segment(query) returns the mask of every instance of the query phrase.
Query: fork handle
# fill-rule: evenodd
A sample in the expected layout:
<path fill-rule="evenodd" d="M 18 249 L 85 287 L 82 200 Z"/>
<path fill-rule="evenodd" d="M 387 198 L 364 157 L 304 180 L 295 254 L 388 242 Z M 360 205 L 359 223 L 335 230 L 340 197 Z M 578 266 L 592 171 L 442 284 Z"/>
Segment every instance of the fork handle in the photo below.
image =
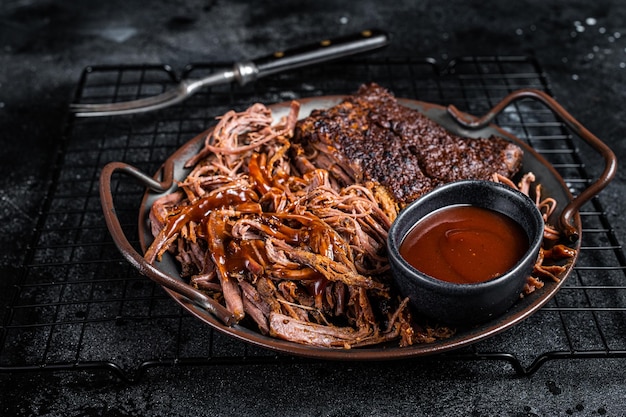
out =
<path fill-rule="evenodd" d="M 221 72 L 215 73 L 205 78 L 183 80 L 183 84 L 188 95 L 201 88 L 236 81 L 242 86 L 259 78 L 277 73 L 341 58 L 386 46 L 389 42 L 389 35 L 384 31 L 372 29 L 374 30 L 364 30 L 358 33 L 338 38 L 323 40 L 317 43 L 294 48 L 284 51 L 277 51 L 270 55 L 252 61 L 236 62 L 232 68 Z"/>
<path fill-rule="evenodd" d="M 389 35 L 384 31 L 373 29 L 371 30 L 364 30 L 359 33 L 333 39 L 328 39 L 312 44 L 283 51 L 278 51 L 268 56 L 246 63 L 236 64 L 237 80 L 241 85 L 261 77 L 305 66 L 341 58 L 386 46 L 389 42 Z"/>
<path fill-rule="evenodd" d="M 242 86 L 261 77 L 310 65 L 341 58 L 386 46 L 389 42 L 389 36 L 385 31 L 375 30 L 365 30 L 358 33 L 338 38 L 323 40 L 317 43 L 294 48 L 284 51 L 278 51 L 268 56 L 250 61 L 238 62 L 230 69 L 212 74 L 202 79 L 187 79 L 182 81 L 182 85 L 188 96 L 201 88 L 235 81 Z"/>

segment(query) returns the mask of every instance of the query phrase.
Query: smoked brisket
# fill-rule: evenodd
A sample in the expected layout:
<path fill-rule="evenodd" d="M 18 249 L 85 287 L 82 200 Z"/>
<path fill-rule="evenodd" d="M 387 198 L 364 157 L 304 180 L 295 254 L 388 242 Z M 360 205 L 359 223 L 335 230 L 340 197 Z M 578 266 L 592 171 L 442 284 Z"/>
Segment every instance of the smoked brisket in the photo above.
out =
<path fill-rule="evenodd" d="M 407 204 L 439 185 L 462 179 L 492 179 L 494 172 L 509 178 L 519 170 L 523 151 L 515 144 L 498 137 L 473 139 L 455 135 L 417 111 L 401 105 L 389 91 L 373 83 L 361 86 L 358 92 L 332 108 L 314 111 L 306 118 L 297 123 L 294 141 L 308 155 L 313 155 L 317 165 L 328 169 L 339 182 L 356 181 L 374 181 L 383 185 L 401 206 Z"/>

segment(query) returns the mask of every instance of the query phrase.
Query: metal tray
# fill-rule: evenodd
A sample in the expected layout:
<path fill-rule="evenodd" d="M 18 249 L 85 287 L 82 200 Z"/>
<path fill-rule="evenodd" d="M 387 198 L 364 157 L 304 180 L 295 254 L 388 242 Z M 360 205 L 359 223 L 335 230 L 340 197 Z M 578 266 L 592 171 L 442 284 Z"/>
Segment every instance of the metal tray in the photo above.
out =
<path fill-rule="evenodd" d="M 550 220 L 561 227 L 569 245 L 578 251 L 580 247 L 581 223 L 578 212 L 581 206 L 605 187 L 615 175 L 616 158 L 608 147 L 576 121 L 572 116 L 547 94 L 537 90 L 520 90 L 511 93 L 482 118 L 478 119 L 460 112 L 452 106 L 447 107 L 406 99 L 399 100 L 403 105 L 416 109 L 454 133 L 470 137 L 500 136 L 515 143 L 524 150 L 522 173 L 533 171 L 544 189 L 544 193 L 557 200 L 557 211 Z M 519 323 L 530 316 L 548 302 L 561 287 L 572 270 L 576 259 L 572 259 L 558 282 L 546 282 L 543 288 L 522 299 L 503 315 L 482 325 L 459 329 L 453 337 L 432 343 L 400 348 L 396 345 L 388 344 L 365 348 L 345 349 L 319 348 L 281 340 L 262 335 L 255 330 L 231 322 L 228 312 L 210 299 L 190 286 L 179 277 L 178 267 L 173 257 L 165 256 L 162 261 L 150 266 L 128 241 L 115 214 L 110 179 L 116 171 L 129 174 L 147 187 L 139 214 L 139 232 L 142 249 L 144 252 L 153 238 L 146 217 L 154 200 L 175 190 L 177 181 L 183 179 L 189 171 L 183 167 L 184 163 L 201 148 L 207 132 L 203 132 L 185 144 L 167 159 L 159 171 L 152 177 L 125 163 L 115 162 L 105 165 L 100 178 L 100 194 L 106 222 L 115 243 L 126 259 L 142 273 L 163 286 L 169 295 L 191 314 L 216 329 L 235 338 L 276 351 L 313 358 L 339 360 L 385 360 L 421 356 L 448 351 L 466 346 L 494 335 Z M 605 162 L 604 171 L 596 181 L 574 198 L 558 172 L 536 151 L 511 134 L 490 123 L 501 112 L 515 100 L 532 99 L 541 102 L 559 117 L 569 127 L 601 154 Z M 326 96 L 301 99 L 300 117 L 304 117 L 317 108 L 327 108 L 340 102 L 344 96 Z M 270 106 L 275 117 L 279 118 L 288 112 L 289 102 Z"/>

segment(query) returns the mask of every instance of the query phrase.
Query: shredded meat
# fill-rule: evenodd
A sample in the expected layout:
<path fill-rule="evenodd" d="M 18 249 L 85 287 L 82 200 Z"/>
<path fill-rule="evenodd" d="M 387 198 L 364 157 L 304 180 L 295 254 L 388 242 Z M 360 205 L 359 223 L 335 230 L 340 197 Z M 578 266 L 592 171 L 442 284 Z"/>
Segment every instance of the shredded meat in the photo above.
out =
<path fill-rule="evenodd" d="M 302 142 L 304 132 L 314 135 L 311 118 L 298 122 L 299 103 L 293 101 L 289 114 L 279 121 L 274 120 L 270 110 L 258 103 L 242 112 L 231 111 L 222 116 L 214 129 L 207 136 L 203 149 L 188 161 L 189 175 L 178 184 L 179 190 L 158 200 L 151 206 L 150 219 L 154 240 L 144 255 L 147 262 L 157 262 L 168 251 L 181 263 L 181 273 L 196 287 L 225 305 L 237 320 L 256 327 L 260 333 L 301 343 L 327 347 L 348 348 L 395 341 L 401 346 L 430 342 L 452 336 L 453 329 L 431 325 L 412 315 L 406 298 L 402 298 L 393 288 L 386 251 L 387 233 L 402 204 L 440 182 L 452 180 L 465 171 L 464 164 L 475 165 L 478 153 L 487 150 L 486 141 L 454 138 L 410 111 L 399 108 L 393 97 L 374 86 L 377 95 L 368 104 L 363 92 L 338 107 L 352 115 L 337 119 L 337 126 L 324 122 L 316 127 L 318 140 Z M 509 182 L 509 175 L 517 170 L 517 151 L 499 144 L 473 173 L 482 177 L 490 164 L 496 168 L 495 179 Z M 368 152 L 385 158 L 384 147 L 391 149 L 388 162 L 404 164 L 385 173 L 372 168 L 373 162 L 358 156 Z M 451 160 L 453 156 L 433 145 L 434 136 L 442 147 L 451 141 L 457 143 L 456 162 L 438 170 L 436 160 Z M 373 110 L 380 105 L 388 105 L 394 118 L 386 121 L 384 112 Z M 418 160 L 401 158 L 408 151 L 422 155 Z M 538 201 L 546 212 L 554 208 L 549 200 Z M 542 255 L 560 256 L 567 251 L 553 250 Z M 427 152 L 411 150 L 430 142 Z M 352 112 L 356 101 L 361 101 L 362 110 Z M 367 141 L 385 139 L 369 148 Z M 296 144 L 293 137 L 296 129 L 301 136 Z M 428 135 L 431 139 L 422 143 L 419 135 Z M 512 152 L 513 158 L 504 158 L 501 152 Z M 359 146 L 350 146 L 351 139 L 361 141 Z M 330 137 L 339 138 L 332 146 Z M 375 133 L 364 133 L 367 126 Z M 412 119 L 403 125 L 401 118 Z"/>
<path fill-rule="evenodd" d="M 560 281 L 559 275 L 563 274 L 565 270 L 569 267 L 576 254 L 576 250 L 559 243 L 560 235 L 559 231 L 553 226 L 548 223 L 549 218 L 556 208 L 556 200 L 549 197 L 543 198 L 541 184 L 535 186 L 534 194 L 536 207 L 541 211 L 544 222 L 544 233 L 542 245 L 532 273 L 524 287 L 521 297 L 527 295 L 544 286 L 543 277 L 556 282 Z M 531 197 L 531 186 L 535 180 L 535 175 L 531 172 L 524 174 L 517 185 L 510 179 L 498 174 L 494 174 L 493 181 L 503 183 Z M 564 259 L 566 263 L 556 263 Z"/>
<path fill-rule="evenodd" d="M 265 106 L 257 104 L 240 113 L 230 112 L 224 115 L 207 139 L 202 150 L 187 162 L 191 172 L 179 185 L 179 191 L 158 200 L 152 206 L 150 216 L 154 240 L 144 256 L 150 262 L 158 261 L 166 251 L 172 251 L 182 266 L 182 272 L 194 286 L 221 301 L 237 320 L 255 323 L 260 332 L 298 342 L 323 346 L 344 347 L 363 346 L 397 339 L 402 346 L 427 339 L 426 331 L 414 327 L 406 300 L 400 300 L 391 288 L 385 244 L 388 230 L 397 213 L 397 204 L 374 182 L 359 182 L 338 186 L 331 172 L 301 158 L 292 158 L 290 148 L 299 108 L 295 101 L 288 116 L 276 124 Z M 304 163 L 311 168 L 301 174 L 299 169 Z"/>

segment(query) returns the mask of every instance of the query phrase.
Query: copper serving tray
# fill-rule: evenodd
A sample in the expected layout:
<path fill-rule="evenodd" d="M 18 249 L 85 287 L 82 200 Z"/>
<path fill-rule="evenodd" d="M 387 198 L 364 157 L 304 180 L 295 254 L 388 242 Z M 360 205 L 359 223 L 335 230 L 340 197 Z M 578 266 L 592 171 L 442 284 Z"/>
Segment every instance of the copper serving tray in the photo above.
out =
<path fill-rule="evenodd" d="M 353 349 L 325 348 L 304 345 L 265 336 L 254 329 L 235 323 L 226 309 L 185 282 L 179 275 L 179 269 L 173 257 L 166 253 L 160 263 L 148 264 L 129 242 L 125 235 L 115 212 L 111 187 L 113 173 L 120 172 L 130 175 L 147 187 L 141 204 L 138 223 L 141 248 L 144 253 L 153 239 L 147 219 L 151 205 L 158 198 L 177 189 L 176 182 L 185 178 L 190 170 L 184 168 L 185 162 L 202 148 L 207 132 L 203 132 L 185 144 L 169 157 L 152 177 L 123 162 L 111 162 L 104 167 L 100 179 L 100 194 L 106 222 L 115 243 L 125 258 L 142 273 L 162 286 L 169 295 L 191 314 L 216 329 L 237 339 L 265 348 L 284 353 L 322 359 L 345 360 L 387 360 L 423 356 L 453 350 L 490 337 L 519 323 L 533 314 L 548 302 L 564 283 L 572 271 L 576 258 L 572 259 L 558 282 L 547 281 L 543 288 L 520 300 L 502 316 L 480 325 L 459 329 L 451 338 L 427 344 L 419 344 L 402 348 L 393 343 Z M 533 171 L 545 194 L 557 200 L 558 206 L 550 221 L 564 232 L 566 243 L 579 252 L 582 231 L 579 210 L 582 205 L 602 190 L 614 177 L 616 169 L 616 158 L 610 149 L 577 121 L 550 96 L 538 90 L 519 90 L 507 96 L 487 114 L 479 119 L 460 112 L 452 106 L 446 107 L 408 99 L 398 99 L 401 104 L 420 111 L 452 132 L 462 136 L 477 137 L 499 136 L 515 143 L 524 150 L 522 173 Z M 533 99 L 541 102 L 555 114 L 574 132 L 601 154 L 606 164 L 600 177 L 574 198 L 555 168 L 533 149 L 516 137 L 490 122 L 512 102 L 521 99 Z M 301 104 L 300 117 L 306 117 L 313 109 L 328 108 L 343 100 L 345 96 L 326 96 L 298 100 Z M 269 106 L 277 119 L 289 112 L 289 102 Z"/>

